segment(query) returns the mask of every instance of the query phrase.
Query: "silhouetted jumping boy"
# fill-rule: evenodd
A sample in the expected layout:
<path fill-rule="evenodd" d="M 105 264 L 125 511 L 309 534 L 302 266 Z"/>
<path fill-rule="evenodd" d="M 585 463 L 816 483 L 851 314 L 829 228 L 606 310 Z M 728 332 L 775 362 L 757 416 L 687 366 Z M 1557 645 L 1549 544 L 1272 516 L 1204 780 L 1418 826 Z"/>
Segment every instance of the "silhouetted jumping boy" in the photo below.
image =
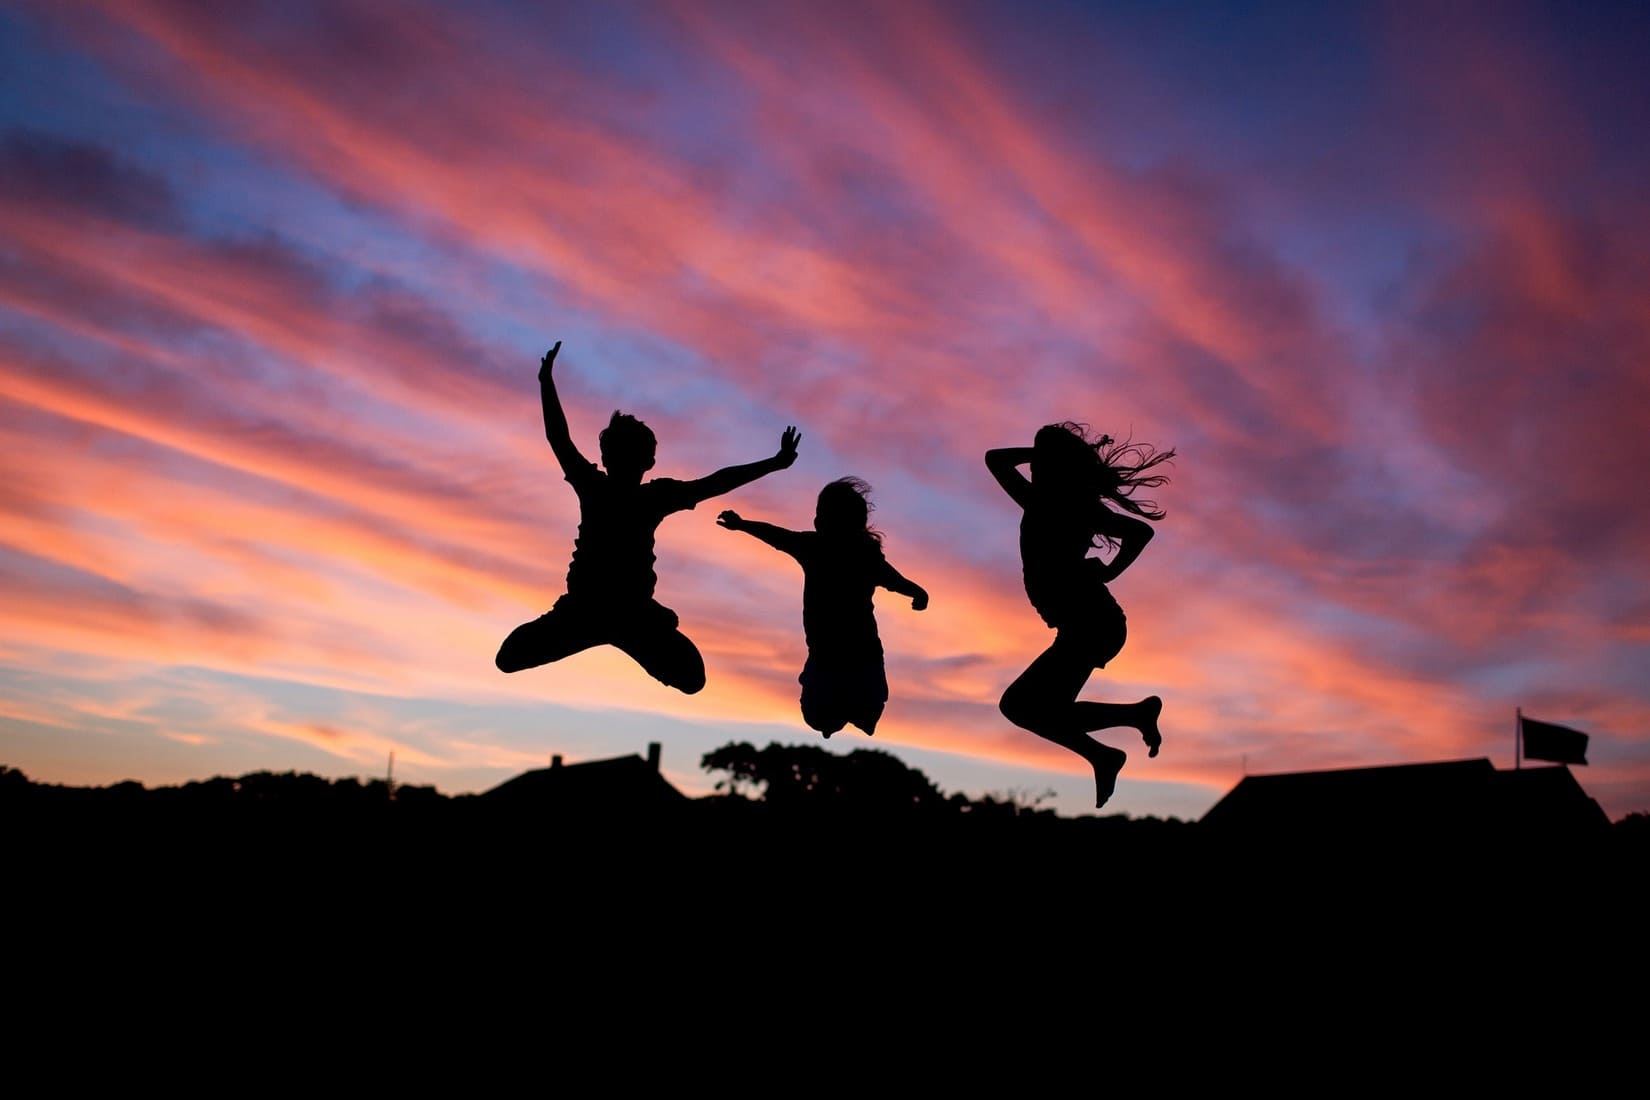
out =
<path fill-rule="evenodd" d="M 1167 476 L 1146 472 L 1175 456 L 1140 443 L 1116 443 L 1107 435 L 1090 444 L 1079 425 L 1069 422 L 1041 427 L 1031 447 L 993 449 L 985 454 L 986 465 L 1012 499 L 1025 510 L 1019 527 L 1025 591 L 1044 622 L 1058 632 L 1054 641 L 1003 694 L 999 709 L 1013 723 L 1075 752 L 1091 763 L 1096 779 L 1098 808 L 1110 799 L 1127 754 L 1092 739 L 1089 732 L 1120 726 L 1138 729 L 1153 758 L 1159 753 L 1161 700 L 1154 695 L 1131 705 L 1076 701 L 1088 677 L 1120 652 L 1126 637 L 1126 620 L 1106 585 L 1130 566 L 1153 536 L 1155 530 L 1140 518 L 1158 520 L 1164 515 L 1152 501 L 1131 500 L 1135 488 L 1163 485 Z M 1109 562 L 1088 556 L 1090 549 L 1103 544 L 1117 551 Z M 1017 468 L 1029 462 L 1032 477 L 1028 480 Z"/>
<path fill-rule="evenodd" d="M 914 611 L 927 608 L 927 591 L 901 575 L 884 559 L 880 534 L 868 526 L 868 485 L 856 478 L 843 478 L 826 485 L 818 497 L 813 532 L 802 532 L 744 519 L 731 510 L 721 512 L 717 523 L 731 530 L 743 531 L 795 558 L 804 571 L 803 618 L 808 657 L 801 675 L 801 709 L 805 722 L 828 738 L 850 723 L 872 736 L 888 697 L 883 651 L 874 618 L 873 592 L 879 586 L 911 598 Z"/>
<path fill-rule="evenodd" d="M 546 437 L 580 503 L 580 521 L 564 594 L 546 614 L 513 630 L 495 657 L 499 670 L 509 673 L 553 662 L 597 645 L 612 644 L 633 658 L 655 679 L 691 695 L 705 686 L 704 660 L 692 642 L 678 630 L 678 615 L 653 599 L 656 584 L 654 544 L 656 528 L 665 517 L 794 464 L 800 437 L 794 426 L 785 428 L 777 454 L 754 464 L 725 468 L 699 480 L 684 482 L 666 478 L 641 480 L 655 462 L 656 440 L 651 430 L 637 418 L 616 411 L 598 438 L 604 473 L 574 446 L 553 380 L 553 365 L 560 341 L 543 358 L 539 374 Z"/>

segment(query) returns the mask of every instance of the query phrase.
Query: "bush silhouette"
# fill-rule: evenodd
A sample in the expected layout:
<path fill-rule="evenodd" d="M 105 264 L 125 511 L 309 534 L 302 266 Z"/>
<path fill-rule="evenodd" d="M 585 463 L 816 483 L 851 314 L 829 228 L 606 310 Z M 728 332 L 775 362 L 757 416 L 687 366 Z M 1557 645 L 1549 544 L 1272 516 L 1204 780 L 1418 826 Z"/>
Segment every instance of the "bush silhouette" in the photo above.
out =
<path fill-rule="evenodd" d="M 728 777 L 718 782 L 715 788 L 742 795 L 748 789 L 757 788 L 760 800 L 774 807 L 801 809 L 849 809 L 862 812 L 944 811 L 952 805 L 925 774 L 881 749 L 858 749 L 840 756 L 817 746 L 772 743 L 761 749 L 742 741 L 725 745 L 705 755 L 700 762 L 704 770 L 726 772 Z"/>

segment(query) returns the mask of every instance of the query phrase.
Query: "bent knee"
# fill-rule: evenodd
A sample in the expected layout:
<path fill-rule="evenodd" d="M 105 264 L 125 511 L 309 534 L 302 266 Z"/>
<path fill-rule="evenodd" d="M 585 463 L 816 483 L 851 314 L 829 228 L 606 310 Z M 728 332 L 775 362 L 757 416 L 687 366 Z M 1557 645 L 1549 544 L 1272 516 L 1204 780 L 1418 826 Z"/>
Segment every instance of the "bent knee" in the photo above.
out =
<path fill-rule="evenodd" d="M 658 681 L 687 695 L 696 694 L 703 690 L 707 681 L 706 674 L 702 661 L 689 662 L 689 667 L 679 667 L 667 669 L 649 668 L 648 670 Z"/>
<path fill-rule="evenodd" d="M 1015 725 L 1024 725 L 1020 720 L 1020 710 L 1016 701 L 1010 695 L 1006 694 L 999 701 L 998 708 L 1003 717 Z"/>
<path fill-rule="evenodd" d="M 1011 687 L 1002 697 L 999 702 L 999 711 L 1010 722 L 1024 729 L 1033 730 L 1042 725 L 1045 718 L 1044 708 L 1040 707 L 1026 692 Z"/>
<path fill-rule="evenodd" d="M 534 642 L 534 636 L 531 629 L 535 624 L 529 623 L 515 629 L 505 638 L 495 656 L 495 666 L 503 673 L 514 673 L 545 663 L 544 656 Z"/>
<path fill-rule="evenodd" d="M 707 676 L 703 658 L 689 641 L 690 657 L 683 660 L 672 681 L 674 685 L 685 694 L 691 695 L 699 693 L 706 686 Z"/>

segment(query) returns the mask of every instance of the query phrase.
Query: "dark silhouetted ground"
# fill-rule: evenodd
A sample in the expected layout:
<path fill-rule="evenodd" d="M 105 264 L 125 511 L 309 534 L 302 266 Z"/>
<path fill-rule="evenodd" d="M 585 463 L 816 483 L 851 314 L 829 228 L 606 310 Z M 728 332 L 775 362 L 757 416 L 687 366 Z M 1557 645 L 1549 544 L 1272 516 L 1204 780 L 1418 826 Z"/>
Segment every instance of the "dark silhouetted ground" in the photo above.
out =
<path fill-rule="evenodd" d="M 869 1020 L 895 1018 L 908 997 L 1001 1012 L 1005 986 L 1026 998 L 1117 997 L 1250 1012 L 1231 997 L 1288 995 L 1297 1014 L 1315 997 L 1328 1003 L 1451 995 L 1515 1005 L 1519 998 L 1576 1003 L 1628 982 L 1618 960 L 1642 959 L 1641 894 L 1650 834 L 1643 815 L 1621 821 L 1585 841 L 1383 834 L 1376 822 L 1362 837 L 1320 834 L 1306 821 L 1295 834 L 1245 840 L 1177 820 L 1059 817 L 1019 802 L 949 798 L 884 752 L 852 765 L 878 782 L 858 789 L 841 775 L 806 778 L 808 757 L 768 759 L 797 778 L 794 790 L 759 782 L 763 750 L 728 745 L 706 760 L 748 793 L 659 801 L 643 811 L 467 796 L 373 782 L 263 773 L 148 790 L 132 782 L 95 790 L 35 784 L 13 769 L 0 774 L 0 826 L 7 840 L 5 896 L 12 942 L 33 961 L 74 972 L 163 974 L 171 966 L 223 968 L 224 981 L 273 980 L 294 996 L 281 971 L 323 958 L 368 972 L 429 966 L 488 995 L 625 999 L 626 989 L 725 981 L 743 997 L 844 998 Z"/>

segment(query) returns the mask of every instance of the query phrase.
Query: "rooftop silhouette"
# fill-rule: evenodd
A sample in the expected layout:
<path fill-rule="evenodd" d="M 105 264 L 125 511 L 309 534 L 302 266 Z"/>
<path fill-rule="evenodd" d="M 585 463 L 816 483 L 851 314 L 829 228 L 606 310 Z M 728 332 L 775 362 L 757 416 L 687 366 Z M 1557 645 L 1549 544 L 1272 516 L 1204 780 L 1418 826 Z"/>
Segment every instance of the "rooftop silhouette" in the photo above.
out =
<path fill-rule="evenodd" d="M 1419 835 L 1493 840 L 1532 836 L 1581 839 L 1604 832 L 1610 822 L 1565 766 L 1499 770 L 1486 758 L 1453 761 L 1247 776 L 1202 817 L 1200 826 L 1232 836 L 1273 838 L 1287 834 L 1313 838 L 1363 836 L 1410 837 Z"/>
<path fill-rule="evenodd" d="M 560 754 L 553 757 L 549 767 L 522 773 L 481 794 L 487 804 L 502 808 L 582 813 L 631 813 L 677 808 L 687 801 L 687 796 L 666 780 L 660 770 L 662 744 L 651 741 L 645 758 L 637 754 L 565 764 Z"/>

